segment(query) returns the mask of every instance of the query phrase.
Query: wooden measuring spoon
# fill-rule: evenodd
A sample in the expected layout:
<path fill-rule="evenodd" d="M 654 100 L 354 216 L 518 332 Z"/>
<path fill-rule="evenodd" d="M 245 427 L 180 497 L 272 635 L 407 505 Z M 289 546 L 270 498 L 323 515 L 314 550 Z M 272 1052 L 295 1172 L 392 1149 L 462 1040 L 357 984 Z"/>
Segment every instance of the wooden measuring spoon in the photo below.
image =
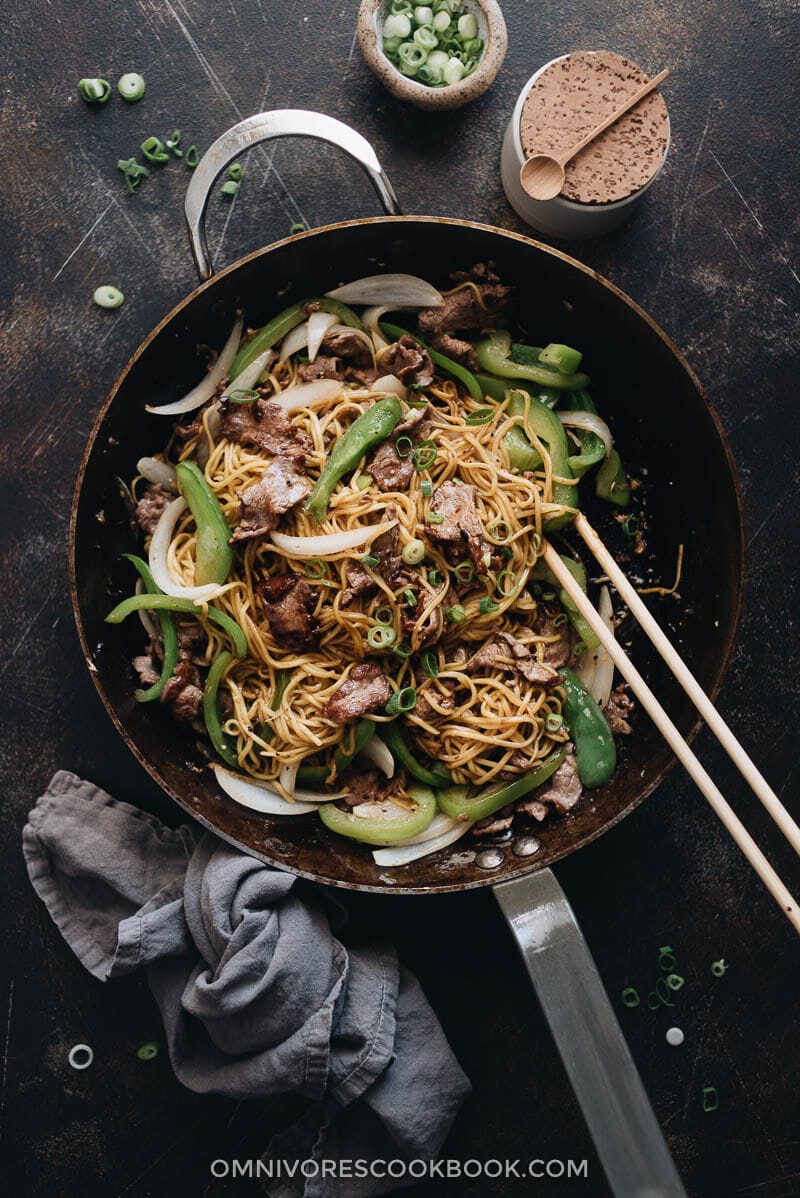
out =
<path fill-rule="evenodd" d="M 577 154 L 664 81 L 670 73 L 667 67 L 641 86 L 631 95 L 615 111 L 587 133 L 578 143 L 557 155 L 537 154 L 528 159 L 520 169 L 520 182 L 523 189 L 531 198 L 542 201 L 554 198 L 561 192 L 565 179 L 565 166 Z"/>

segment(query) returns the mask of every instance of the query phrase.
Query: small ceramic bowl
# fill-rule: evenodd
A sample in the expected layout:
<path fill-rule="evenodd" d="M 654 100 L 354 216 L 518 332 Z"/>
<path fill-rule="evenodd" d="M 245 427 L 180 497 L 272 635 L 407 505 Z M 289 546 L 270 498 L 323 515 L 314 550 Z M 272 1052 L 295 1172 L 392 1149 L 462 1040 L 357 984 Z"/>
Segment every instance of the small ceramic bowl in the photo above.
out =
<path fill-rule="evenodd" d="M 667 115 L 666 144 L 660 164 L 645 184 L 622 199 L 604 203 L 586 203 L 568 199 L 563 194 L 546 201 L 533 200 L 523 189 L 518 175 L 526 159 L 521 137 L 521 118 L 526 99 L 532 87 L 546 70 L 567 57 L 563 55 L 542 66 L 526 83 L 519 96 L 504 136 L 501 155 L 501 180 L 507 199 L 519 216 L 536 230 L 550 236 L 572 240 L 582 240 L 600 236 L 613 230 L 630 217 L 662 169 L 669 150 L 670 138 L 669 120 Z"/>
<path fill-rule="evenodd" d="M 475 99 L 486 91 L 492 83 L 505 57 L 507 46 L 507 31 L 501 10 L 495 0 L 464 0 L 465 10 L 474 14 L 478 22 L 479 35 L 486 44 L 481 58 L 473 72 L 459 82 L 439 87 L 430 87 L 400 73 L 383 53 L 381 29 L 389 8 L 388 0 L 362 0 L 357 17 L 357 34 L 360 48 L 366 63 L 391 94 L 420 108 L 432 110 L 449 110 L 458 108 Z"/>

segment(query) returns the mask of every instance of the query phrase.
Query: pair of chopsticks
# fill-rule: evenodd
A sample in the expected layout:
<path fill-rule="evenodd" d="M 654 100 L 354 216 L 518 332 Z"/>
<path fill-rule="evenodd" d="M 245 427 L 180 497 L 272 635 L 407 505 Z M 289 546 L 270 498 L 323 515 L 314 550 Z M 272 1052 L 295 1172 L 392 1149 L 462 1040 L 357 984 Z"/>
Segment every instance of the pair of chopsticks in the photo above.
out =
<path fill-rule="evenodd" d="M 643 707 L 794 927 L 800 933 L 800 907 L 726 800 L 633 663 L 617 641 L 551 545 L 546 542 L 543 552 L 546 563 L 599 639 L 602 646 Z M 800 854 L 800 829 L 711 702 L 585 516 L 579 512 L 574 522 L 574 527 L 699 713 L 794 849 Z"/>

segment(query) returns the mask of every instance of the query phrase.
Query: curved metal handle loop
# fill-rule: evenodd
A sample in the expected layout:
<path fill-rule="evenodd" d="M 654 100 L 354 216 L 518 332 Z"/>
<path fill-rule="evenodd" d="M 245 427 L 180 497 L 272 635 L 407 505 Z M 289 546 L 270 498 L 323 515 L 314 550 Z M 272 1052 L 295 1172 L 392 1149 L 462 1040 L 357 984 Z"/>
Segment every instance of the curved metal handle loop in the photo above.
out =
<path fill-rule="evenodd" d="M 494 886 L 494 894 L 513 934 L 541 1004 L 615 1198 L 686 1198 L 686 1193 L 674 1165 L 637 1070 L 586 943 L 571 908 L 553 873 L 547 869 Z"/>
<path fill-rule="evenodd" d="M 261 143 L 285 136 L 304 136 L 327 142 L 342 149 L 364 170 L 377 192 L 386 214 L 399 216 L 400 210 L 392 186 L 382 169 L 374 149 L 363 136 L 342 122 L 324 114 L 298 109 L 283 109 L 257 114 L 241 121 L 218 138 L 203 155 L 194 171 L 186 196 L 185 211 L 193 257 L 200 277 L 204 281 L 211 277 L 213 270 L 205 232 L 205 215 L 210 194 L 216 179 L 243 150 Z"/>

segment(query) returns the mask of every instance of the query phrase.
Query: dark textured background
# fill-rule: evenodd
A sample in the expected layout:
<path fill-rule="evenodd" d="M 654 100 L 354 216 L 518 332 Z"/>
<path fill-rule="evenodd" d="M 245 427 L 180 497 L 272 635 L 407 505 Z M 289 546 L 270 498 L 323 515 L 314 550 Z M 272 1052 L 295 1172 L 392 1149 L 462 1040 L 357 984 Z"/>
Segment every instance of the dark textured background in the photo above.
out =
<path fill-rule="evenodd" d="M 650 72 L 669 64 L 673 148 L 662 176 L 629 226 L 602 241 L 566 247 L 622 287 L 665 327 L 703 380 L 731 438 L 745 495 L 750 561 L 745 620 L 720 707 L 789 805 L 797 809 L 797 460 L 797 141 L 794 128 L 799 8 L 792 0 L 584 0 L 581 4 L 506 2 L 511 51 L 491 92 L 460 113 L 427 117 L 394 103 L 365 70 L 353 37 L 356 1 L 186 0 L 92 4 L 34 0 L 3 6 L 2 384 L 6 393 L 2 469 L 3 893 L 0 1140 L 4 1178 L 15 1195 L 129 1196 L 250 1192 L 252 1186 L 209 1181 L 210 1159 L 254 1156 L 296 1105 L 229 1102 L 190 1095 L 172 1079 L 166 1060 L 138 1063 L 135 1045 L 159 1034 L 157 1012 L 141 980 L 100 986 L 77 965 L 27 886 L 18 845 L 25 812 L 56 766 L 68 767 L 173 821 L 176 815 L 117 739 L 84 670 L 67 597 L 67 518 L 80 452 L 102 398 L 141 337 L 195 284 L 182 221 L 186 170 L 173 162 L 129 198 L 114 165 L 149 135 L 179 128 L 202 148 L 236 119 L 267 107 L 310 106 L 349 121 L 374 143 L 406 211 L 469 217 L 521 230 L 497 178 L 500 139 L 518 90 L 536 66 L 566 49 L 607 47 L 626 53 Z M 627 984 L 650 986 L 659 944 L 673 945 L 688 979 L 672 1013 L 620 1010 L 631 1047 L 691 1195 L 785 1198 L 800 1193 L 800 1137 L 797 1118 L 798 940 L 686 777 L 676 774 L 622 826 L 558 868 L 613 998 Z M 355 932 L 389 932 L 419 974 L 476 1089 L 444 1150 L 454 1157 L 589 1158 L 589 1182 L 426 1183 L 416 1193 L 605 1195 L 607 1189 L 560 1064 L 489 893 L 429 899 L 352 897 Z M 213 202 L 209 238 L 218 260 L 228 262 L 305 220 L 310 226 L 378 210 L 367 186 L 332 150 L 286 142 L 252 156 L 236 203 Z M 800 888 L 797 865 L 761 810 L 707 737 L 700 736 L 700 752 L 789 884 Z M 132 68 L 148 79 L 143 103 L 90 109 L 75 96 L 77 78 L 98 73 L 113 81 Z M 124 308 L 107 314 L 90 303 L 94 287 L 108 281 L 126 291 Z M 77 1075 L 65 1065 L 69 1046 L 86 1039 L 98 1055 L 93 1069 Z M 699 1093 L 707 1082 L 720 1090 L 719 1112 L 704 1116 Z M 667 1049 L 663 1032 L 673 1022 L 686 1030 L 682 1049 Z M 721 983 L 711 979 L 708 964 L 723 955 L 732 967 Z"/>

